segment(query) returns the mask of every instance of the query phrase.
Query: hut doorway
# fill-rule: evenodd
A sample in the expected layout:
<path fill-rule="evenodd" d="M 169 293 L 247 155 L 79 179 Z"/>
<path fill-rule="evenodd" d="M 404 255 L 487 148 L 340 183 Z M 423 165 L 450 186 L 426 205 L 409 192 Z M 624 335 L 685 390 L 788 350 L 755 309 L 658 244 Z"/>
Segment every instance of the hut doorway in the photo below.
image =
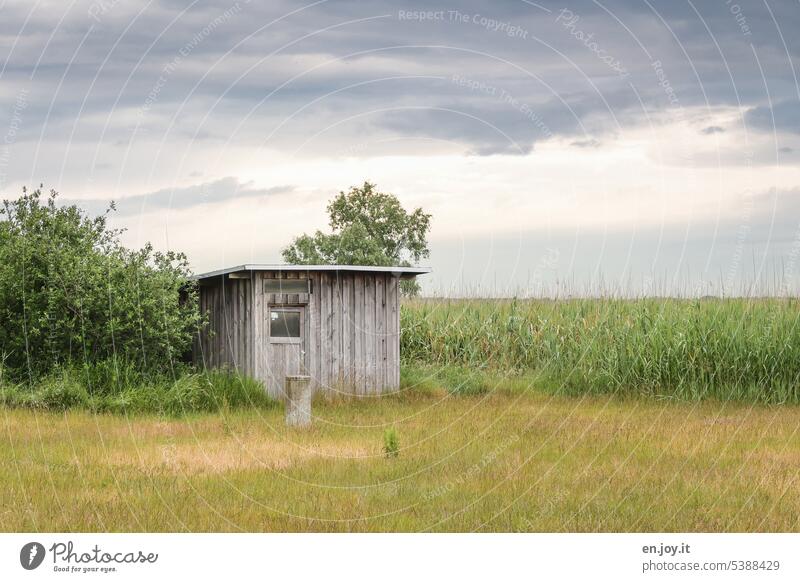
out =
<path fill-rule="evenodd" d="M 268 340 L 266 354 L 266 367 L 268 373 L 271 394 L 282 394 L 284 390 L 284 383 L 286 376 L 306 374 L 306 306 L 269 305 L 268 309 L 266 331 L 268 335 Z"/>

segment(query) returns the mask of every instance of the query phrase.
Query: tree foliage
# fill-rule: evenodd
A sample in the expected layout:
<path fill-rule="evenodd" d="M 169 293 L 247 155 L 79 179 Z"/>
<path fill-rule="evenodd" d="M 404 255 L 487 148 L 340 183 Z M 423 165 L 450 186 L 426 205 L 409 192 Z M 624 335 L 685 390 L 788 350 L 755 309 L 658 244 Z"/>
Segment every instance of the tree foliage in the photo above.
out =
<path fill-rule="evenodd" d="M 60 366 L 89 363 L 116 358 L 143 369 L 164 371 L 188 350 L 200 321 L 195 285 L 188 280 L 190 274 L 186 257 L 183 253 L 154 251 L 150 243 L 138 250 L 128 250 L 118 242 L 121 231 L 107 227 L 107 214 L 91 218 L 76 206 L 57 206 L 55 190 L 46 196 L 38 189 L 12 201 L 4 200 L 0 215 L 0 354 L 6 367 L 18 377 L 35 377 Z"/>
<path fill-rule="evenodd" d="M 340 192 L 328 205 L 329 224 L 333 232 L 329 234 L 318 230 L 312 235 L 304 234 L 294 239 L 293 243 L 282 251 L 284 261 L 293 264 L 338 264 L 384 266 L 407 266 L 429 256 L 427 234 L 430 229 L 431 215 L 424 213 L 420 207 L 409 213 L 402 206 L 396 196 L 377 191 L 375 185 L 365 181 L 361 187 L 353 187 L 347 192 Z M 405 294 L 416 294 L 419 288 L 415 281 L 402 281 L 402 288 Z"/>

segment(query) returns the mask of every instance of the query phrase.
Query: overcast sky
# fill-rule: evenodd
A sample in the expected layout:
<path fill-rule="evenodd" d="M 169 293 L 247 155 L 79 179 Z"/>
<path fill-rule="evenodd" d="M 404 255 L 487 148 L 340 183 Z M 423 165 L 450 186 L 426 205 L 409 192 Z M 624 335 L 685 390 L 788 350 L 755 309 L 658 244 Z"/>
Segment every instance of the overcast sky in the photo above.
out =
<path fill-rule="evenodd" d="M 279 262 L 281 248 L 297 234 L 326 227 L 325 203 L 338 191 L 368 179 L 398 196 L 407 208 L 421 206 L 433 215 L 428 293 L 543 293 L 625 289 L 629 292 L 733 292 L 757 278 L 777 293 L 797 289 L 800 278 L 800 97 L 796 65 L 800 48 L 800 3 L 796 0 L 677 0 L 437 2 L 123 1 L 0 2 L 0 191 L 5 198 L 18 195 L 23 185 L 43 184 L 94 212 L 117 200 L 116 225 L 127 227 L 126 244 L 185 250 L 197 272 L 245 262 Z"/>

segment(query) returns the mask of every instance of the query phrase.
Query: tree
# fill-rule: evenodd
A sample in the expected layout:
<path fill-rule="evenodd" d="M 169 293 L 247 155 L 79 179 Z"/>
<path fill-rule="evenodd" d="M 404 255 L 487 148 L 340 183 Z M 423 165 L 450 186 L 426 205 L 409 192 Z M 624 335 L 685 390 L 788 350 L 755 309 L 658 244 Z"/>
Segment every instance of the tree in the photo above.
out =
<path fill-rule="evenodd" d="M 38 189 L 12 201 L 4 200 L 0 213 L 0 357 L 13 376 L 30 379 L 63 365 L 88 364 L 117 358 L 146 371 L 165 371 L 187 351 L 201 321 L 198 309 L 196 287 L 190 282 L 187 258 L 182 253 L 154 251 L 150 244 L 139 250 L 129 250 L 118 242 L 122 231 L 108 228 L 107 217 L 113 206 L 103 216 L 89 217 L 75 205 L 61 207 L 56 204 L 58 194 L 53 190 L 47 197 Z"/>
<path fill-rule="evenodd" d="M 429 256 L 427 237 L 430 227 L 431 215 L 424 213 L 420 207 L 409 214 L 394 195 L 378 192 L 375 185 L 365 181 L 361 187 L 353 187 L 347 192 L 340 192 L 328 205 L 329 224 L 333 232 L 329 234 L 317 231 L 312 235 L 304 234 L 298 237 L 282 251 L 283 260 L 292 264 L 344 264 L 378 266 L 407 266 Z M 405 295 L 417 295 L 420 286 L 414 281 L 401 281 L 401 289 Z"/>

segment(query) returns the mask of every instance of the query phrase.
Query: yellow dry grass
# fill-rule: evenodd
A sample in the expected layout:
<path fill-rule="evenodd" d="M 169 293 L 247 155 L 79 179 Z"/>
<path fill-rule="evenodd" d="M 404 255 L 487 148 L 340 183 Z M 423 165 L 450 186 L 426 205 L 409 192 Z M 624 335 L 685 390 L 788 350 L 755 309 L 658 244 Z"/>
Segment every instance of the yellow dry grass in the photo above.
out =
<path fill-rule="evenodd" d="M 477 397 L 452 397 L 443 393 L 413 394 L 361 401 L 315 402 L 315 427 L 300 432 L 283 426 L 281 409 L 244 411 L 179 419 L 0 410 L 0 528 L 4 531 L 778 531 L 800 531 L 800 409 L 793 407 L 755 407 L 716 402 L 682 403 L 641 399 L 565 398 L 528 392 Z M 397 459 L 385 459 L 381 452 L 383 430 L 396 427 L 402 448 Z"/>
<path fill-rule="evenodd" d="M 257 440 L 253 438 L 245 440 L 208 440 L 202 443 L 187 443 L 140 447 L 134 459 L 123 452 L 115 452 L 109 461 L 117 467 L 139 469 L 143 471 L 156 470 L 185 474 L 216 473 L 254 469 L 283 470 L 315 459 L 367 457 L 370 453 L 367 448 L 353 445 L 335 445 L 323 443 L 302 446 L 289 442 Z"/>

